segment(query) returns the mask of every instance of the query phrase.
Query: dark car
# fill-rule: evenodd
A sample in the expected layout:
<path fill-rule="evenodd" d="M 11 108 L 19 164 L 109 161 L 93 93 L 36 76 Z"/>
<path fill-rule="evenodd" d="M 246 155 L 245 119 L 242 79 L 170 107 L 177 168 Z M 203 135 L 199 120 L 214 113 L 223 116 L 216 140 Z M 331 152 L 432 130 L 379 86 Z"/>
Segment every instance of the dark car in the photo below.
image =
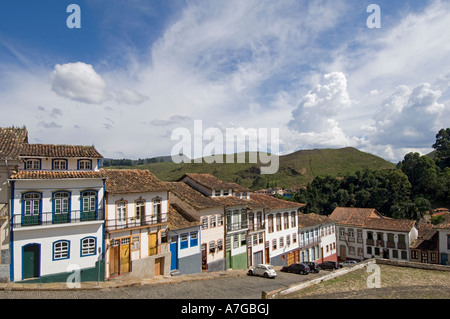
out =
<path fill-rule="evenodd" d="M 326 261 L 324 262 L 319 264 L 319 268 L 322 269 L 330 269 L 332 270 L 342 268 L 342 265 L 337 262 L 331 261 Z"/>
<path fill-rule="evenodd" d="M 309 266 L 310 270 L 310 272 L 312 272 L 319 273 L 320 269 L 319 268 L 319 264 L 315 262 L 304 262 L 305 265 Z"/>
<path fill-rule="evenodd" d="M 296 263 L 288 266 L 284 266 L 281 270 L 283 272 L 295 273 L 300 274 L 307 274 L 310 272 L 310 268 L 306 264 L 300 263 Z"/>

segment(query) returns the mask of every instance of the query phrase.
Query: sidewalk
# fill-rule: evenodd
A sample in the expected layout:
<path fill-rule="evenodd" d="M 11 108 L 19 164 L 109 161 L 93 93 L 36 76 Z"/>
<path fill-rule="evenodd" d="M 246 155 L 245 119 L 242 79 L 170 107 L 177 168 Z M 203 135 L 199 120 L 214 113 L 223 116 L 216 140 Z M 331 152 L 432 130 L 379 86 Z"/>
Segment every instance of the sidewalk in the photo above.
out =
<path fill-rule="evenodd" d="M 247 268 L 242 270 L 228 270 L 216 272 L 207 272 L 195 274 L 172 276 L 159 276 L 152 278 L 138 278 L 127 275 L 117 277 L 108 281 L 98 282 L 94 281 L 88 282 L 83 282 L 79 283 L 79 287 L 70 287 L 70 285 L 75 286 L 74 283 L 59 282 L 53 283 L 18 283 L 14 282 L 4 283 L 0 283 L 0 290 L 11 291 L 18 291 L 55 290 L 70 290 L 74 289 L 79 290 L 93 290 L 117 288 L 136 286 L 167 284 L 211 279 L 216 278 L 246 276 L 247 272 Z"/>

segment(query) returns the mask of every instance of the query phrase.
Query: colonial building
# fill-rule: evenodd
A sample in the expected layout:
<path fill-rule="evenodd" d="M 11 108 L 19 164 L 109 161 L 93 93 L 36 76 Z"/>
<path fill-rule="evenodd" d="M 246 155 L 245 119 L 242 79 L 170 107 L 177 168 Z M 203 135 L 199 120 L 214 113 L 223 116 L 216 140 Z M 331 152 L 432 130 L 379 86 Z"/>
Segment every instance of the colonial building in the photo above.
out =
<path fill-rule="evenodd" d="M 131 272 L 133 276 L 142 277 L 152 277 L 158 275 L 168 275 L 170 271 L 170 255 L 168 243 L 168 190 L 165 184 L 159 180 L 149 170 L 134 170 L 128 169 L 120 170 L 102 169 L 102 173 L 106 178 L 106 208 L 105 229 L 106 263 L 105 275 L 107 279 L 120 275 Z"/>
<path fill-rule="evenodd" d="M 320 263 L 326 261 L 337 261 L 336 233 L 335 228 L 335 222 L 326 216 L 314 214 L 305 214 L 299 213 L 298 220 L 298 231 L 300 255 L 300 262 L 308 261 L 312 261 Z"/>
<path fill-rule="evenodd" d="M 439 246 L 440 264 L 445 265 L 450 265 L 450 214 L 445 214 L 444 217 L 444 221 L 436 226 L 436 230 L 437 228 L 439 235 L 438 233 L 439 239 L 438 237 Z"/>
<path fill-rule="evenodd" d="M 366 219 L 376 219 L 383 218 L 379 212 L 372 208 L 361 208 L 337 207 L 329 217 L 336 223 L 337 249 L 337 255 L 339 260 L 345 260 L 349 259 L 356 260 L 364 260 L 364 251 L 363 230 Z"/>
<path fill-rule="evenodd" d="M 170 204 L 169 211 L 169 235 L 171 258 L 171 275 L 184 274 L 189 274 L 200 273 L 202 270 L 202 261 L 200 247 L 201 247 L 200 242 L 201 235 L 200 230 L 200 222 L 190 215 L 179 206 L 176 204 Z"/>
<path fill-rule="evenodd" d="M 10 252 L 11 256 L 10 281 L 33 280 L 38 282 L 51 281 L 66 281 L 70 275 L 75 274 L 76 280 L 103 280 L 104 254 L 103 236 L 104 228 L 104 196 L 105 180 L 99 169 L 102 156 L 91 146 L 32 144 L 24 143 L 20 146 L 19 157 L 20 163 L 17 170 L 8 179 L 10 186 Z"/>
<path fill-rule="evenodd" d="M 383 218 L 370 218 L 364 221 L 363 235 L 364 241 L 364 258 L 371 258 L 376 257 L 397 260 L 410 260 L 410 254 L 409 252 L 410 244 L 416 240 L 418 236 L 418 232 L 416 226 L 416 222 L 412 220 Z"/>
<path fill-rule="evenodd" d="M 299 210 L 304 204 L 282 200 L 265 194 L 250 194 L 251 199 L 264 209 L 265 240 L 264 241 L 264 256 L 263 260 L 267 263 L 278 266 L 289 265 L 299 261 L 298 225 L 298 218 Z M 253 261 L 256 263 L 262 258 Z M 260 209 L 256 209 L 256 215 Z M 259 250 L 255 249 L 256 253 Z"/>
<path fill-rule="evenodd" d="M 224 227 L 224 206 L 215 201 L 209 196 L 204 195 L 187 184 L 183 182 L 169 182 L 165 184 L 170 188 L 169 199 L 170 203 L 176 206 L 190 216 L 201 225 L 198 243 L 201 250 L 201 256 L 198 261 L 201 262 L 201 271 L 218 271 L 226 269 L 224 247 L 225 232 Z M 172 265 L 171 270 L 178 270 L 183 273 L 187 271 L 183 264 L 185 261 L 180 260 L 178 264 L 175 263 L 174 256 L 178 257 L 178 252 L 182 252 L 180 249 L 180 231 L 172 229 L 170 241 L 172 256 Z"/>
<path fill-rule="evenodd" d="M 426 223 L 418 223 L 418 235 L 417 239 L 412 241 L 410 245 L 410 261 L 420 262 L 425 263 L 438 264 L 440 263 L 439 256 L 439 231 L 430 224 Z"/>

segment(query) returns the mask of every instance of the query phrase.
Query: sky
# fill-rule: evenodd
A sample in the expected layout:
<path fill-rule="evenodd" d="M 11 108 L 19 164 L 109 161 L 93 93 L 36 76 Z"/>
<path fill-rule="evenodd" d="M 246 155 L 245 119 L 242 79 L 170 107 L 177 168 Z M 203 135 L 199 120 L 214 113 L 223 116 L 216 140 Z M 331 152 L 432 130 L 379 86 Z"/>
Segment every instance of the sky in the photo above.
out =
<path fill-rule="evenodd" d="M 104 0 L 47 0 L 43 1 L 1 0 L 0 5 L 0 127 L 27 126 L 30 143 L 92 145 L 106 158 L 143 158 L 170 155 L 178 141 L 172 135 L 176 129 L 182 128 L 194 133 L 194 123 L 201 121 L 203 130 L 214 128 L 223 132 L 227 129 L 279 129 L 279 155 L 307 149 L 353 147 L 397 163 L 409 152 L 429 153 L 440 129 L 450 127 L 450 1 L 302 0 L 267 1 L 263 0 L 151 0 L 108 1 Z M 367 21 L 374 12 L 366 10 L 371 3 L 380 7 L 380 28 L 369 28 Z M 75 3 L 80 10 L 76 20 L 68 6 Z M 70 28 L 67 20 L 80 22 L 79 28 Z M 209 144 L 206 138 L 201 147 Z"/>

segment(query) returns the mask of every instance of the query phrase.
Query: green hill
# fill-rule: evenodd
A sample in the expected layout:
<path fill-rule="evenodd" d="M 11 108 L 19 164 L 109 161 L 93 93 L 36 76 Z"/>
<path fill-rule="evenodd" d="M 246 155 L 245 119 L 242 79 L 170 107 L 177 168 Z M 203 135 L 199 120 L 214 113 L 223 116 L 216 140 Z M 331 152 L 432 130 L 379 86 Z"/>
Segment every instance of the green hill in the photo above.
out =
<path fill-rule="evenodd" d="M 148 169 L 160 179 L 164 181 L 171 181 L 176 180 L 181 177 L 184 173 L 209 173 L 224 181 L 235 182 L 249 188 L 255 190 L 265 188 L 268 186 L 287 188 L 303 186 L 312 181 L 315 176 L 331 175 L 332 176 L 341 177 L 359 170 L 370 169 L 382 169 L 395 168 L 394 164 L 374 155 L 362 152 L 354 148 L 349 147 L 340 149 L 325 149 L 303 150 L 279 157 L 279 169 L 277 173 L 272 175 L 264 175 L 260 174 L 260 163 L 249 163 L 248 157 L 250 153 L 246 153 L 246 163 L 229 163 L 230 161 L 222 163 L 215 163 L 209 164 L 205 162 L 199 163 L 184 163 L 178 164 L 165 162 L 140 165 L 135 165 L 131 168 L 145 169 Z M 130 168 L 129 166 L 122 168 Z"/>

